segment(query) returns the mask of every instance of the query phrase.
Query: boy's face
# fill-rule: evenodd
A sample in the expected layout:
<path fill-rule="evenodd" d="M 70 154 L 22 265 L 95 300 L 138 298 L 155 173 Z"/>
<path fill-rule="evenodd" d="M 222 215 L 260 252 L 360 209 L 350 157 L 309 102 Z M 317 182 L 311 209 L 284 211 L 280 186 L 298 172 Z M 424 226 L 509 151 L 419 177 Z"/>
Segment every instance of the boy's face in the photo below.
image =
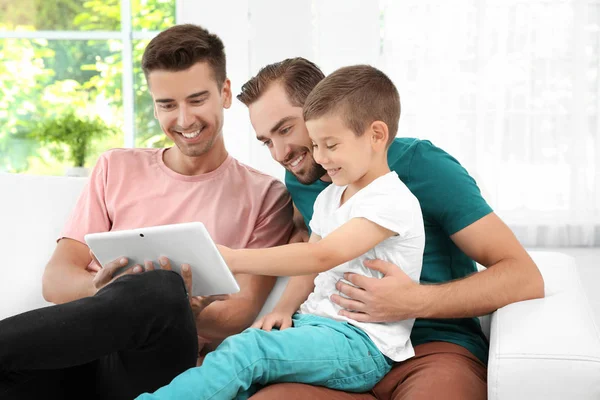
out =
<path fill-rule="evenodd" d="M 330 115 L 307 121 L 306 125 L 313 144 L 313 156 L 316 162 L 326 170 L 333 183 L 339 186 L 343 186 L 360 181 L 368 172 L 373 159 L 373 151 L 368 134 L 357 136 L 352 130 L 345 126 L 341 118 L 336 115 Z"/>
<path fill-rule="evenodd" d="M 215 80 L 212 69 L 207 62 L 200 62 L 185 70 L 176 72 L 164 70 L 151 71 L 147 79 L 154 102 L 155 114 L 164 133 L 173 140 L 180 152 L 189 157 L 197 157 L 209 152 L 217 140 L 223 143 L 222 133 L 224 108 L 229 108 L 231 104 L 231 93 L 229 80 L 225 81 L 220 91 Z"/>
<path fill-rule="evenodd" d="M 262 142 L 269 150 L 272 157 L 297 178 L 302 184 L 311 184 L 325 175 L 324 169 L 314 161 L 311 152 L 311 140 L 309 136 L 303 119 L 302 108 L 291 104 L 282 84 L 276 83 L 270 86 L 259 99 L 249 106 L 250 119 L 258 140 Z"/>

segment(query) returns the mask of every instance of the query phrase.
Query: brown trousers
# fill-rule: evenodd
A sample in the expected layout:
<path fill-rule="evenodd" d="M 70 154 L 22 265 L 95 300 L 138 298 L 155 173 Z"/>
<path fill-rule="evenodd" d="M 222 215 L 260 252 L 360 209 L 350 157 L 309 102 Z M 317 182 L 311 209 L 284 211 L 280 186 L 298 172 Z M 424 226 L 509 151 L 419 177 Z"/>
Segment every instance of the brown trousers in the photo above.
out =
<path fill-rule="evenodd" d="M 441 342 L 430 342 L 415 347 L 415 356 L 403 362 L 396 364 L 388 374 L 368 393 L 348 393 L 325 388 L 296 383 L 281 383 L 268 386 L 252 396 L 250 400 L 302 400 L 306 399 L 323 400 L 433 400 L 437 399 L 450 400 L 487 400 L 487 368 L 473 355 L 463 347 L 451 343 Z"/>

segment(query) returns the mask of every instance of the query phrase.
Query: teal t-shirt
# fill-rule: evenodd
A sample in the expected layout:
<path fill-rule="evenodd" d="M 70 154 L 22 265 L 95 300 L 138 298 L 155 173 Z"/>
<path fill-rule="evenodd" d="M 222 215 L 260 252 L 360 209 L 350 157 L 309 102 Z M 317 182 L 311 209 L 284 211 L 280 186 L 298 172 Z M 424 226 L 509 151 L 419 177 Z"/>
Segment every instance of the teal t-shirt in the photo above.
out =
<path fill-rule="evenodd" d="M 421 277 L 421 283 L 440 283 L 464 277 L 477 271 L 475 263 L 456 246 L 449 236 L 457 232 L 492 212 L 491 208 L 483 198 L 475 181 L 457 160 L 428 141 L 411 138 L 396 138 L 388 150 L 388 162 L 391 170 L 396 172 L 400 178 L 419 200 L 423 215 L 426 236 Z M 459 319 L 417 319 L 411 335 L 412 346 L 437 341 L 451 342 L 465 347 L 486 365 L 488 356 L 488 343 L 477 318 L 461 318 Z M 320 192 L 330 184 L 319 180 L 311 185 L 303 185 L 290 173 L 286 171 L 285 182 L 295 204 L 302 215 L 307 227 L 312 217 L 314 201 Z"/>

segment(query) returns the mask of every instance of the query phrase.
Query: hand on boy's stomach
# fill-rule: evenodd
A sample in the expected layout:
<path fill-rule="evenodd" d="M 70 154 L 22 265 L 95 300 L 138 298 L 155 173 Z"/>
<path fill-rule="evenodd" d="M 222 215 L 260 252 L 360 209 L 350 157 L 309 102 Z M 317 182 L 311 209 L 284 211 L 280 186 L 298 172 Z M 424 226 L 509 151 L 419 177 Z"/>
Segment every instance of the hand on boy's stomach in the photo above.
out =
<path fill-rule="evenodd" d="M 331 301 L 342 309 L 349 312 L 363 312 L 364 308 L 363 309 L 364 304 L 360 301 L 357 300 L 341 291 L 340 289 L 342 285 L 346 285 L 349 287 L 356 288 L 358 291 L 363 289 L 349 281 L 343 278 L 342 278 L 337 281 L 336 288 L 337 292 L 330 297 L 330 301 Z M 337 296 L 339 296 L 340 300 L 335 302 Z"/>
<path fill-rule="evenodd" d="M 397 266 L 389 262 L 378 260 L 365 260 L 365 266 L 382 274 L 382 278 L 367 277 L 357 274 L 346 274 L 345 278 L 355 283 L 352 285 L 339 281 L 336 287 L 340 294 L 331 296 L 331 300 L 342 308 L 338 314 L 362 322 L 391 322 L 422 317 L 418 314 L 423 304 L 423 287 L 419 283 L 415 282 L 403 271 Z M 353 313 L 350 309 L 358 311 Z"/>
<path fill-rule="evenodd" d="M 339 282 L 340 283 L 345 284 L 351 286 L 355 288 L 360 288 L 344 278 L 340 278 L 337 282 L 338 282 L 338 284 L 336 284 L 336 290 L 339 286 Z M 337 292 L 338 295 L 347 299 L 353 299 L 338 289 Z"/>

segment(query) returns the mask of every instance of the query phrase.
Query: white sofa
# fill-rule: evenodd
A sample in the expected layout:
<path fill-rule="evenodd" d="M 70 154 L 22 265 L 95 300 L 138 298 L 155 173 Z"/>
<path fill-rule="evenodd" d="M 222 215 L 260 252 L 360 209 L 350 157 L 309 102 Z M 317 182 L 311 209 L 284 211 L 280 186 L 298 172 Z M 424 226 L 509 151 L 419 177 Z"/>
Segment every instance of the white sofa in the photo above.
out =
<path fill-rule="evenodd" d="M 572 258 L 559 253 L 531 252 L 544 277 L 546 288 L 546 298 L 513 304 L 498 310 L 483 320 L 490 339 L 488 374 L 488 393 L 491 400 L 579 399 L 600 399 L 600 337 Z M 2 191 L 0 202 L 0 261 L 0 319 L 35 308 L 48 305 L 41 296 L 41 277 L 44 266 L 54 248 L 56 239 L 85 182 L 82 178 L 48 177 L 0 174 L 0 187 Z M 264 307 L 263 313 L 271 308 L 284 286 L 280 281 Z"/>

